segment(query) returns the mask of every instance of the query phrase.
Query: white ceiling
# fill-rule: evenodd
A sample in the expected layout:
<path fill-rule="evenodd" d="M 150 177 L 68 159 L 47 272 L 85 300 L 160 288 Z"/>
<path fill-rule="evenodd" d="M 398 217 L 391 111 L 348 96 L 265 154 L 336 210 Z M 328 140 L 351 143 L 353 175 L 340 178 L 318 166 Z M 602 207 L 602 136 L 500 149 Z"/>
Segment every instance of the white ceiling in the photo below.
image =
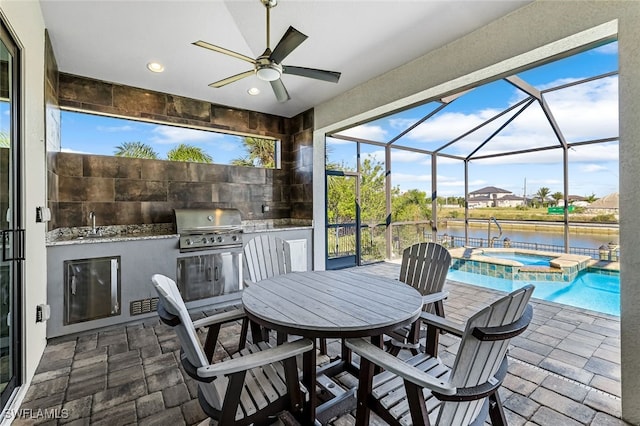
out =
<path fill-rule="evenodd" d="M 45 23 L 50 35 L 59 71 L 207 101 L 218 104 L 290 117 L 306 110 L 373 78 L 442 46 L 526 4 L 532 0 L 512 1 L 479 0 L 463 1 L 403 0 L 390 1 L 370 0 L 281 0 L 271 11 L 271 49 L 275 46 L 290 25 L 309 37 L 284 60 L 284 64 L 342 72 L 342 77 L 337 84 L 285 74 L 282 79 L 291 97 L 287 103 L 278 103 L 268 83 L 252 76 L 220 88 L 209 88 L 208 83 L 251 69 L 251 63 L 195 46 L 190 43 L 200 39 L 251 57 L 258 57 L 266 47 L 266 10 L 259 0 L 217 0 L 199 1 L 177 0 L 144 0 L 132 1 L 104 0 L 40 0 Z M 150 61 L 159 61 L 166 67 L 162 74 L 151 73 L 145 66 Z M 257 86 L 262 92 L 257 96 L 249 96 L 247 89 Z"/>

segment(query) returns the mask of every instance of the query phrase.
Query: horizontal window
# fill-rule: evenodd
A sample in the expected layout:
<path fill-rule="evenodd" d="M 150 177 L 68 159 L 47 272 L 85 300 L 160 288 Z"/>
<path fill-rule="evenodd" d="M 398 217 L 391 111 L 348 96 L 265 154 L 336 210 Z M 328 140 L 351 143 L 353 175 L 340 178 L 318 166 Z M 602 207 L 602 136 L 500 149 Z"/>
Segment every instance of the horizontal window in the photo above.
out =
<path fill-rule="evenodd" d="M 257 136 L 241 136 L 206 130 L 137 121 L 133 120 L 62 110 L 61 115 L 61 151 L 86 154 L 129 157 L 176 161 L 183 161 L 267 168 L 280 168 L 280 141 Z"/>

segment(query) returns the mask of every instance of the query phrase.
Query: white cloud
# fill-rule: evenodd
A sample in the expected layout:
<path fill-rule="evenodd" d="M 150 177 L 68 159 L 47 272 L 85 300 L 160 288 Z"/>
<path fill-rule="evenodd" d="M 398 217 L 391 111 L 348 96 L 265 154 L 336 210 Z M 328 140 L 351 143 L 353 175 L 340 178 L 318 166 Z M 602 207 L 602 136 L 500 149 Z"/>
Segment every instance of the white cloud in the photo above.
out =
<path fill-rule="evenodd" d="M 607 167 L 597 164 L 586 164 L 581 167 L 580 166 L 580 171 L 585 173 L 589 173 L 601 171 L 607 171 L 608 169 Z"/>
<path fill-rule="evenodd" d="M 378 125 L 363 124 L 359 126 L 345 130 L 339 133 L 339 135 L 348 136 L 368 140 L 380 142 L 385 142 L 387 138 L 387 133 L 388 133 L 385 129 Z"/>
<path fill-rule="evenodd" d="M 225 135 L 218 133 L 194 129 L 168 126 L 156 126 L 152 131 L 155 135 L 149 139 L 152 143 L 163 144 L 188 143 L 202 143 L 209 142 L 215 139 L 223 138 Z"/>
<path fill-rule="evenodd" d="M 403 182 L 415 183 L 418 182 L 431 182 L 431 174 L 416 174 L 394 173 L 391 174 L 392 183 L 394 186 Z"/>
<path fill-rule="evenodd" d="M 62 147 L 61 150 L 61 152 L 71 153 L 80 154 L 92 154 L 92 153 L 84 151 L 76 150 L 70 148 L 66 148 Z"/>
<path fill-rule="evenodd" d="M 97 126 L 97 130 L 101 132 L 113 133 L 120 132 L 124 132 L 136 130 L 133 126 L 129 125 L 123 125 L 121 126 Z"/>
<path fill-rule="evenodd" d="M 617 42 L 613 42 L 594 49 L 594 52 L 602 54 L 617 54 L 618 52 L 618 44 Z"/>

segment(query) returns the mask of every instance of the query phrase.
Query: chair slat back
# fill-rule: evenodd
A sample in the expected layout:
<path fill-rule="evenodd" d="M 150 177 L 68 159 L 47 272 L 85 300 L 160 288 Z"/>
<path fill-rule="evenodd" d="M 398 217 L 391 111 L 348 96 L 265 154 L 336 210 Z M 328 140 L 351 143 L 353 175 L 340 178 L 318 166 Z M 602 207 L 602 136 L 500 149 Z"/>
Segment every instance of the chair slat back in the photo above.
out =
<path fill-rule="evenodd" d="M 152 281 L 163 307 L 168 313 L 179 317 L 180 323 L 173 327 L 179 339 L 184 355 L 193 366 L 198 368 L 209 364 L 197 334 L 190 316 L 175 282 L 171 279 L 161 274 L 156 274 L 152 276 Z M 198 383 L 201 389 L 210 404 L 217 409 L 221 409 L 222 403 L 220 396 L 215 387 L 208 383 Z"/>
<path fill-rule="evenodd" d="M 448 250 L 444 246 L 432 242 L 415 244 L 407 248 L 403 252 L 402 261 L 399 280 L 417 289 L 422 295 L 426 295 L 442 291 L 451 262 L 451 256 Z"/>
<path fill-rule="evenodd" d="M 243 250 L 244 275 L 254 282 L 291 272 L 291 256 L 289 243 L 279 238 L 269 235 L 262 235 L 254 238 L 247 243 Z"/>
<path fill-rule="evenodd" d="M 511 338 L 506 338 L 502 340 L 482 341 L 473 336 L 474 329 L 478 327 L 498 327 L 510 324 L 520 319 L 524 313 L 534 288 L 532 285 L 528 285 L 505 296 L 473 315 L 467 322 L 455 362 L 451 373 L 450 382 L 457 387 L 471 387 L 486 382 L 495 375 L 506 354 Z M 484 398 L 475 401 L 465 402 L 444 402 L 439 414 L 438 425 L 469 424 L 478 416 L 484 402 Z"/>

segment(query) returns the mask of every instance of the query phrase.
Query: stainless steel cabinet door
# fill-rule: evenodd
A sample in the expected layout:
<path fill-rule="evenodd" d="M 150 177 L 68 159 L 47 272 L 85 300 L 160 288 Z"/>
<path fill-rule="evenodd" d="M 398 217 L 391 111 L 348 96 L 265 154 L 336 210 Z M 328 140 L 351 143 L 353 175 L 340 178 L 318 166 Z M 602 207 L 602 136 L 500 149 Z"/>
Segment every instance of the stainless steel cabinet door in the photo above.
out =
<path fill-rule="evenodd" d="M 120 314 L 120 256 L 115 257 L 69 260 L 64 262 L 65 279 L 65 316 L 64 321 L 65 325 L 112 316 Z"/>

